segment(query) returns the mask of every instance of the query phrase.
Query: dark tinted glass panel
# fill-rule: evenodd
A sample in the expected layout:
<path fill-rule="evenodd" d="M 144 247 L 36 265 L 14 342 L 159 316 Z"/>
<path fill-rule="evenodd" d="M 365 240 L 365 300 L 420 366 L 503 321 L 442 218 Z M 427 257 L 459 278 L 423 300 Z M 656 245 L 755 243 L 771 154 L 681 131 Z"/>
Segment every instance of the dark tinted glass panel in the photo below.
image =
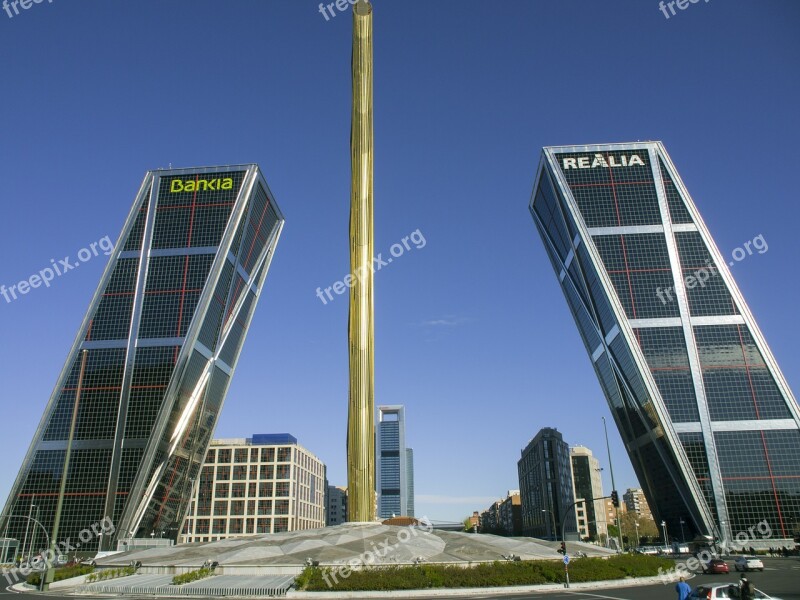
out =
<path fill-rule="evenodd" d="M 566 225 L 563 220 L 556 196 L 547 173 L 543 173 L 534 202 L 534 210 L 541 220 L 548 237 L 556 248 L 562 262 L 565 260 L 570 248 L 570 237 L 566 229 Z"/>
<path fill-rule="evenodd" d="M 717 325 L 694 327 L 697 346 L 711 419 L 719 421 L 759 419 L 792 418 L 788 407 L 751 336 L 748 329 L 742 325 Z"/>
<path fill-rule="evenodd" d="M 705 443 L 702 433 L 680 433 L 679 438 L 691 465 L 695 476 L 703 492 L 704 498 L 713 515 L 716 519 L 716 504 L 714 491 L 711 482 Z"/>
<path fill-rule="evenodd" d="M 125 438 L 148 438 L 153 428 L 167 387 L 172 374 L 179 349 L 176 345 L 166 347 L 146 347 L 137 349 L 130 394 Z"/>
<path fill-rule="evenodd" d="M 160 178 L 158 203 L 156 213 L 152 246 L 154 249 L 214 246 L 218 245 L 220 241 L 240 188 L 244 172 L 201 174 L 186 176 L 172 176 Z"/>
<path fill-rule="evenodd" d="M 698 232 L 676 232 L 675 235 L 682 272 L 688 298 L 690 312 L 692 316 L 732 315 L 738 313 L 728 290 L 717 269 L 716 264 Z"/>
<path fill-rule="evenodd" d="M 692 223 L 693 221 L 685 204 L 678 191 L 677 187 L 668 172 L 663 162 L 659 158 L 659 166 L 667 198 L 671 220 L 673 223 L 680 224 Z"/>
<path fill-rule="evenodd" d="M 92 318 L 85 338 L 90 341 L 124 339 L 128 336 L 131 324 L 131 317 L 139 259 L 122 259 L 117 262 L 95 313 Z"/>
<path fill-rule="evenodd" d="M 627 152 L 599 153 L 564 153 L 556 155 L 557 162 L 565 176 L 587 227 L 600 227 L 661 224 L 661 215 L 649 160 L 649 154 L 645 149 Z"/>
<path fill-rule="evenodd" d="M 732 530 L 736 532 L 745 531 L 765 519 L 777 538 L 789 536 L 794 523 L 800 518 L 800 463 L 795 459 L 800 453 L 800 430 L 768 430 L 766 431 L 716 432 L 715 436 Z"/>
<path fill-rule="evenodd" d="M 254 195 L 250 203 L 250 213 L 242 241 L 240 255 L 240 262 L 246 273 L 250 274 L 262 253 L 278 219 L 274 208 L 271 204 L 264 189 L 259 182 L 256 187 Z"/>
<path fill-rule="evenodd" d="M 634 330 L 672 421 L 677 422 L 694 422 L 699 420 L 694 384 L 691 375 L 683 330 L 679 327 L 670 327 L 666 328 L 642 328 Z"/>
<path fill-rule="evenodd" d="M 138 211 L 131 230 L 123 247 L 123 251 L 131 251 L 140 250 L 143 238 L 144 231 L 146 223 L 148 206 L 150 193 L 150 188 L 148 187 L 141 205 Z"/>
<path fill-rule="evenodd" d="M 214 254 L 152 257 L 148 269 L 148 275 L 139 333 L 139 339 L 169 337 L 184 337 L 191 323 L 194 313 L 214 258 Z"/>
<path fill-rule="evenodd" d="M 633 235 L 610 235 L 596 236 L 592 238 L 601 256 L 605 267 L 613 283 L 618 296 L 625 309 L 627 318 L 658 318 L 679 316 L 679 308 L 676 301 L 671 301 L 667 291 L 673 288 L 673 278 L 666 243 L 663 234 L 637 234 Z"/>

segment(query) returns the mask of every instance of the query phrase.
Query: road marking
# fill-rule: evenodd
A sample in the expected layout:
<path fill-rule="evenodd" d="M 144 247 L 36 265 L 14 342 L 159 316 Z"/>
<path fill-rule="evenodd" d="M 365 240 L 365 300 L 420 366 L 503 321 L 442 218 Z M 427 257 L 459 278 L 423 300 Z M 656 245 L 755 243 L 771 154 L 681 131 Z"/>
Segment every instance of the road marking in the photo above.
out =
<path fill-rule="evenodd" d="M 569 591 L 565 591 L 564 593 L 571 594 L 577 594 L 599 598 L 609 600 L 629 600 L 622 598 L 609 596 L 597 594 L 586 592 L 581 592 L 577 591 L 573 592 Z"/>

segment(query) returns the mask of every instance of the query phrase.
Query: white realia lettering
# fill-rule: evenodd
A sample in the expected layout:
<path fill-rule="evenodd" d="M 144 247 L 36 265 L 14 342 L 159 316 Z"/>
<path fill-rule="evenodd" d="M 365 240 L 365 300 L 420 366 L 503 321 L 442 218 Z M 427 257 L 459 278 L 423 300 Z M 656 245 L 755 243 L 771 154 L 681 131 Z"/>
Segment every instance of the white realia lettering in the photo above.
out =
<path fill-rule="evenodd" d="M 605 155 L 598 153 L 591 156 L 585 156 L 566 158 L 562 159 L 563 170 L 575 169 L 604 168 L 613 168 L 637 166 L 645 166 L 643 159 L 637 154 L 628 155 L 624 154 L 616 155 L 609 154 Z"/>

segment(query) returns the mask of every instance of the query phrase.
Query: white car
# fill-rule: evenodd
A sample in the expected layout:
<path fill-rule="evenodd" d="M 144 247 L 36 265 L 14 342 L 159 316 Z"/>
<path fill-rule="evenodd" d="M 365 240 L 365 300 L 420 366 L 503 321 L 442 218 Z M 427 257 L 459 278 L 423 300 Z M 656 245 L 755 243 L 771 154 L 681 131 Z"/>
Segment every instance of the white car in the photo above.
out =
<path fill-rule="evenodd" d="M 737 600 L 740 598 L 739 585 L 735 583 L 727 583 L 729 584 L 701 585 L 695 588 L 688 597 L 687 600 L 703 600 L 732 599 Z M 770 596 L 757 589 L 754 598 L 757 600 L 781 600 L 774 596 Z"/>
<path fill-rule="evenodd" d="M 764 566 L 762 560 L 756 557 L 750 556 L 741 556 L 735 560 L 734 564 L 736 571 L 746 571 L 757 570 L 764 571 Z"/>

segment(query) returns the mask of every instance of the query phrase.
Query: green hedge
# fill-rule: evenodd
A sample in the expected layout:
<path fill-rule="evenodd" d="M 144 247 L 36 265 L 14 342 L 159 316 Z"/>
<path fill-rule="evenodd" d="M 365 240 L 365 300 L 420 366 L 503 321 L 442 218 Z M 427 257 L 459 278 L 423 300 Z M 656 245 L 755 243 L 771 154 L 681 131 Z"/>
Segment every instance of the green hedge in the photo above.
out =
<path fill-rule="evenodd" d="M 560 561 L 534 561 L 500 562 L 481 564 L 467 568 L 439 565 L 372 567 L 350 572 L 348 577 L 342 577 L 348 572 L 337 569 L 308 567 L 296 579 L 296 588 L 311 591 L 381 591 L 438 588 L 493 587 L 555 583 L 564 583 L 564 567 Z M 659 568 L 666 570 L 674 568 L 674 561 L 660 557 L 646 556 L 617 555 L 607 559 L 597 558 L 584 558 L 573 560 L 569 565 L 570 582 L 598 581 L 658 575 Z"/>
<path fill-rule="evenodd" d="M 94 567 L 87 565 L 79 565 L 81 564 L 55 569 L 54 582 L 72 578 L 94 572 Z M 38 587 L 40 585 L 42 572 L 34 572 L 29 575 L 26 580 L 27 583 Z"/>
<path fill-rule="evenodd" d="M 214 570 L 207 568 L 202 568 L 197 570 L 188 572 L 180 575 L 176 575 L 172 580 L 172 585 L 182 585 L 196 581 L 214 575 Z"/>
<path fill-rule="evenodd" d="M 86 579 L 86 583 L 90 583 L 134 575 L 136 571 L 135 567 L 130 566 L 128 567 L 109 569 L 104 569 L 90 574 Z"/>

